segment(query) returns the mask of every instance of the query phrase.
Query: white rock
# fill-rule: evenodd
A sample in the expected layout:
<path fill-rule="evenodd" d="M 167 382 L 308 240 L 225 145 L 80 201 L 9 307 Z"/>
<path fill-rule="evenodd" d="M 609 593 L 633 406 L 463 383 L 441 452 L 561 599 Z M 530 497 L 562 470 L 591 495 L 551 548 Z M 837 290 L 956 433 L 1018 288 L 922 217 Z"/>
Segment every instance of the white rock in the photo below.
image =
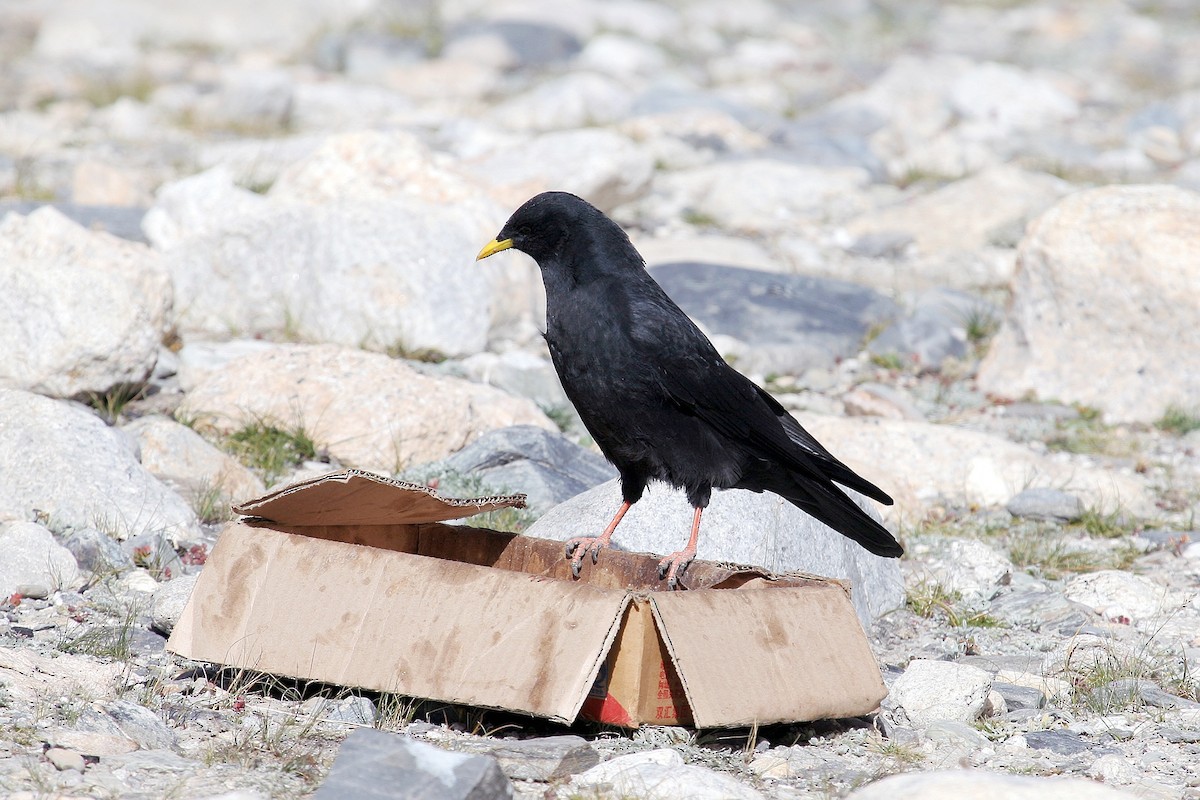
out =
<path fill-rule="evenodd" d="M 594 72 L 572 72 L 544 83 L 525 93 L 499 104 L 491 109 L 487 117 L 497 124 L 514 130 L 543 131 L 569 129 L 613 123 L 626 115 L 631 109 L 633 100 L 630 92 L 612 78 Z"/>
<path fill-rule="evenodd" d="M 233 457 L 215 447 L 190 428 L 166 417 L 150 415 L 135 420 L 123 428 L 138 440 L 141 464 L 155 476 L 171 485 L 195 503 L 208 493 L 215 492 L 221 497 L 217 502 L 226 504 L 259 496 L 266 490 L 262 481 Z"/>
<path fill-rule="evenodd" d="M 1120 616 L 1127 616 L 1139 620 L 1159 614 L 1166 610 L 1168 593 L 1167 589 L 1142 576 L 1119 570 L 1104 570 L 1096 572 L 1078 575 L 1070 579 L 1062 591 L 1067 598 L 1090 607 L 1110 619 Z"/>
<path fill-rule="evenodd" d="M 502 191 L 507 204 L 515 207 L 534 195 L 547 190 L 567 191 L 582 197 L 602 210 L 607 211 L 640 195 L 647 187 L 654 169 L 653 157 L 628 138 L 605 129 L 583 129 L 548 133 L 493 152 L 464 166 L 482 182 L 492 184 Z"/>
<path fill-rule="evenodd" d="M 983 770 L 954 770 L 938 772 L 911 773 L 890 776 L 847 794 L 847 800 L 962 800 L 965 796 L 975 800 L 1096 800 L 1132 800 L 1133 795 L 1082 778 L 1038 777 L 1011 775 Z"/>
<path fill-rule="evenodd" d="M 998 553 L 986 543 L 973 539 L 952 539 L 943 551 L 930 559 L 930 567 L 938 582 L 950 590 L 961 593 L 964 597 L 985 599 L 992 594 L 1003 579 L 1012 572 L 1013 566 L 1009 560 Z"/>
<path fill-rule="evenodd" d="M 677 800 L 684 797 L 694 800 L 761 800 L 763 795 L 730 776 L 700 767 L 685 765 L 678 753 L 672 750 L 657 750 L 618 757 L 598 765 L 572 778 L 571 787 L 582 789 L 594 789 L 616 797 L 635 797 L 641 800 Z"/>
<path fill-rule="evenodd" d="M 269 203 L 263 196 L 236 186 L 232 169 L 224 165 L 219 165 L 205 171 L 165 185 L 159 189 L 154 205 L 143 218 L 142 227 L 147 239 L 159 250 L 168 250 L 189 237 L 218 231 L 245 217 L 264 213 Z"/>
<path fill-rule="evenodd" d="M 299 427 L 343 465 L 391 473 L 413 464 L 437 460 L 463 447 L 486 430 L 518 424 L 534 424 L 553 431 L 557 427 L 528 399 L 513 397 L 491 387 L 455 378 L 424 376 L 402 362 L 382 355 L 333 345 L 280 345 L 264 352 L 241 357 L 209 377 L 188 394 L 177 413 L 196 419 L 198 428 L 227 434 L 254 420 L 266 420 L 285 428 Z"/>
<path fill-rule="evenodd" d="M 156 590 L 151 605 L 151 628 L 168 637 L 181 616 L 195 586 L 198 574 L 182 575 L 159 585 Z"/>
<path fill-rule="evenodd" d="M 1123 756 L 1115 753 L 1111 753 L 1098 757 L 1087 770 L 1088 775 L 1107 784 L 1128 785 L 1137 784 L 1146 779 L 1142 771 Z"/>
<path fill-rule="evenodd" d="M 140 465 L 126 435 L 109 427 L 81 406 L 24 392 L 0 389 L 0 476 L 0 517 L 31 519 L 36 513 L 44 514 L 55 531 L 95 526 L 119 539 L 156 531 L 172 538 L 199 535 L 197 518 L 188 504 Z"/>
<path fill-rule="evenodd" d="M 798 571 L 849 580 L 858 617 L 867 628 L 877 617 L 902 605 L 904 595 L 898 560 L 875 556 L 774 494 L 732 490 L 715 492 L 704 514 L 697 549 L 699 559 L 756 565 L 775 572 Z M 686 543 L 693 512 L 683 492 L 655 482 L 624 517 L 613 538 L 613 546 L 626 551 L 665 554 L 679 550 Z M 622 500 L 616 479 L 589 490 L 547 511 L 526 531 L 527 535 L 559 540 L 586 535 L 598 535 L 610 521 Z M 872 501 L 859 499 L 868 513 L 877 514 Z"/>
<path fill-rule="evenodd" d="M 865 210 L 861 190 L 868 184 L 869 176 L 865 170 L 852 167 L 827 168 L 767 159 L 746 159 L 723 162 L 664 175 L 655 181 L 681 215 L 685 210 L 713 220 L 719 227 L 749 234 L 773 233 L 789 229 L 804 219 L 819 221 L 837 220 Z"/>
<path fill-rule="evenodd" d="M 1079 114 L 1079 105 L 1075 100 L 1063 92 L 1048 78 L 1029 73 L 1013 65 L 988 62 L 973 67 L 957 78 L 951 90 L 950 100 L 954 109 L 969 121 L 978 123 L 995 136 L 1002 136 L 1021 131 L 1036 130 L 1054 123 L 1072 119 Z"/>
<path fill-rule="evenodd" d="M 58 544 L 49 530 L 37 523 L 17 521 L 0 526 L 0 594 L 0 598 L 6 598 L 26 587 L 27 592 L 34 587 L 43 590 L 36 593 L 46 596 L 55 591 L 74 587 L 79 579 L 79 570 L 74 556 L 65 548 Z"/>
<path fill-rule="evenodd" d="M 1118 186 L 1081 191 L 1064 199 L 1032 223 L 1019 249 L 1019 265 L 1006 318 L 979 370 L 979 388 L 1002 397 L 1018 398 L 1032 392 L 1064 402 L 1079 403 L 1103 410 L 1106 421 L 1156 421 L 1170 404 L 1186 406 L 1200 395 L 1200 328 L 1193 323 L 1200 317 L 1200 294 L 1195 289 L 1200 271 L 1200 194 L 1168 186 Z"/>
<path fill-rule="evenodd" d="M 885 518 L 916 523 L 928 503 L 944 497 L 956 502 L 989 506 L 1003 505 L 1017 491 L 1030 485 L 1049 485 L 1063 488 L 1081 497 L 1086 506 L 1105 509 L 1121 507 L 1135 514 L 1153 514 L 1153 503 L 1141 477 L 1063 463 L 997 436 L 949 425 L 868 417 L 845 418 L 797 412 L 797 419 L 821 442 L 859 474 L 875 479 L 895 500 L 897 505 L 883 509 Z M 903 470 L 894 469 L 896 464 L 906 465 Z"/>
<path fill-rule="evenodd" d="M 125 590 L 142 594 L 153 595 L 159 590 L 160 583 L 156 580 L 144 569 L 135 569 L 121 576 L 119 583 Z"/>
<path fill-rule="evenodd" d="M 991 168 L 900 204 L 890 205 L 852 220 L 846 227 L 853 234 L 900 231 L 912 235 L 920 252 L 926 254 L 943 254 L 977 250 L 988 244 L 990 235 L 1004 225 L 1031 217 L 1043 211 L 1071 189 L 1066 182 L 1048 175 L 1028 172 L 1006 165 Z"/>
<path fill-rule="evenodd" d="M 473 255 L 501 226 L 505 215 L 476 184 L 447 168 L 411 137 L 378 133 L 334 137 L 311 156 L 282 173 L 263 206 L 256 197 L 243 212 L 179 240 L 164 255 L 179 295 L 188 299 L 177 317 L 183 332 L 226 338 L 230 333 L 262 334 L 412 353 L 427 351 L 459 356 L 484 350 L 493 320 L 493 286 L 507 293 L 504 268 L 478 269 L 472 266 Z M 223 194 L 206 185 L 172 187 L 170 216 L 176 220 L 202 217 Z M 526 281 L 521 296 L 531 305 Z M 230 188 L 223 195 L 247 198 Z"/>
<path fill-rule="evenodd" d="M 904 673 L 895 680 L 884 703 L 886 707 L 894 708 L 916 726 L 927 725 L 936 720 L 951 720 L 961 722 L 972 722 L 981 716 L 993 681 L 991 674 L 976 667 L 950 662 L 920 659 L 911 661 Z"/>
<path fill-rule="evenodd" d="M 117 384 L 142 382 L 153 370 L 173 299 L 166 270 L 151 249 L 101 232 L 88 231 L 50 207 L 43 207 L 26 217 L 10 213 L 0 224 L 0 337 L 0 386 L 65 397 L 91 392 L 103 393 Z"/>

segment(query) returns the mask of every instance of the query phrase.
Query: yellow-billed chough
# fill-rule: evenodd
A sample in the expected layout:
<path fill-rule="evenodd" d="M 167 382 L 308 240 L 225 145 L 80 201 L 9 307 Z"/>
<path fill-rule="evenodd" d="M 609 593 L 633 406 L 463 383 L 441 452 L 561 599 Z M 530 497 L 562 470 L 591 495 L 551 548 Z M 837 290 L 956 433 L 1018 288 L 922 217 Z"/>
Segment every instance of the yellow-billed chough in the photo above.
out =
<path fill-rule="evenodd" d="M 546 338 L 553 363 L 568 396 L 597 445 L 619 472 L 624 502 L 601 536 L 570 539 L 566 550 L 576 577 L 588 552 L 594 563 L 626 511 L 640 499 L 649 480 L 655 479 L 685 490 L 695 514 L 687 547 L 662 559 L 658 570 L 672 588 L 695 555 L 701 517 L 714 487 L 774 492 L 878 556 L 897 557 L 904 551 L 891 534 L 856 505 L 834 482 L 890 505 L 893 499 L 836 459 L 768 393 L 728 365 L 701 331 L 647 273 L 644 261 L 622 229 L 592 205 L 569 193 L 547 191 L 522 205 L 478 255 L 479 260 L 511 247 L 530 255 L 539 265 L 547 296 Z"/>

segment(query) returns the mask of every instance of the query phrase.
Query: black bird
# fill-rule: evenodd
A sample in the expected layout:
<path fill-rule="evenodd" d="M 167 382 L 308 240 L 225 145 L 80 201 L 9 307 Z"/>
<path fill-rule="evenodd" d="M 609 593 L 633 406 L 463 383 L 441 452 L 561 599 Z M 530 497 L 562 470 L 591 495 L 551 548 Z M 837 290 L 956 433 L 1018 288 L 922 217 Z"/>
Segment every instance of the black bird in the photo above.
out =
<path fill-rule="evenodd" d="M 774 492 L 878 556 L 897 557 L 904 551 L 890 533 L 857 506 L 834 482 L 889 505 L 893 499 L 835 458 L 768 393 L 727 364 L 704 334 L 647 273 L 644 261 L 622 229 L 592 205 L 569 193 L 547 192 L 530 199 L 511 216 L 495 239 L 483 247 L 476 260 L 513 247 L 537 261 L 547 294 L 546 342 L 561 383 L 594 441 L 619 472 L 624 502 L 601 536 L 569 539 L 566 550 L 576 577 L 588 552 L 595 563 L 622 518 L 653 478 L 684 489 L 695 513 L 687 547 L 662 559 L 658 571 L 672 589 L 695 555 L 701 517 L 714 487 Z"/>

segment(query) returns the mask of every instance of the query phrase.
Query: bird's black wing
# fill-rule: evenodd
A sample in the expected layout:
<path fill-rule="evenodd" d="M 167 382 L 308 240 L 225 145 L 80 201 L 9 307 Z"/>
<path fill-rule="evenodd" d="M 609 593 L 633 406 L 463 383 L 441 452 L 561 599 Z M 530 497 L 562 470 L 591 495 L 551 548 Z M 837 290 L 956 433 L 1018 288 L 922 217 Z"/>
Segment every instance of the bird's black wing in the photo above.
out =
<path fill-rule="evenodd" d="M 694 323 L 665 296 L 642 295 L 643 306 L 635 316 L 632 334 L 647 349 L 646 368 L 654 370 L 656 382 L 668 398 L 683 412 L 696 417 L 728 439 L 738 442 L 810 480 L 833 480 L 886 504 L 892 504 L 892 499 L 880 489 L 859 476 L 832 455 L 766 392 L 728 365 Z"/>
<path fill-rule="evenodd" d="M 778 419 L 789 439 L 798 446 L 812 455 L 821 465 L 825 472 L 832 480 L 857 491 L 885 505 L 893 505 L 893 499 L 878 487 L 860 476 L 836 458 L 792 416 L 783 407 L 778 401 L 765 390 L 756 386 L 759 396 L 771 409 Z"/>

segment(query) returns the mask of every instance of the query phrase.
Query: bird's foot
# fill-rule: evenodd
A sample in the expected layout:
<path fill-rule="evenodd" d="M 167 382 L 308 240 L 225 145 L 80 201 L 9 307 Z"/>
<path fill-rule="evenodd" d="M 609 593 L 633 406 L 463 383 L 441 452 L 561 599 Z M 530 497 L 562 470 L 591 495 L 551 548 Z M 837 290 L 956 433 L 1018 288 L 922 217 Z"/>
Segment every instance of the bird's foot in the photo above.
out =
<path fill-rule="evenodd" d="M 577 537 L 566 541 L 565 556 L 571 560 L 571 568 L 572 574 L 576 579 L 580 576 L 583 560 L 590 551 L 593 565 L 597 564 L 599 552 L 609 546 L 610 535 L 602 535 L 598 537 Z"/>
<path fill-rule="evenodd" d="M 666 579 L 669 589 L 675 590 L 678 586 L 679 579 L 696 556 L 696 546 L 687 546 L 683 550 L 670 554 L 661 560 L 658 567 L 659 579 Z"/>

